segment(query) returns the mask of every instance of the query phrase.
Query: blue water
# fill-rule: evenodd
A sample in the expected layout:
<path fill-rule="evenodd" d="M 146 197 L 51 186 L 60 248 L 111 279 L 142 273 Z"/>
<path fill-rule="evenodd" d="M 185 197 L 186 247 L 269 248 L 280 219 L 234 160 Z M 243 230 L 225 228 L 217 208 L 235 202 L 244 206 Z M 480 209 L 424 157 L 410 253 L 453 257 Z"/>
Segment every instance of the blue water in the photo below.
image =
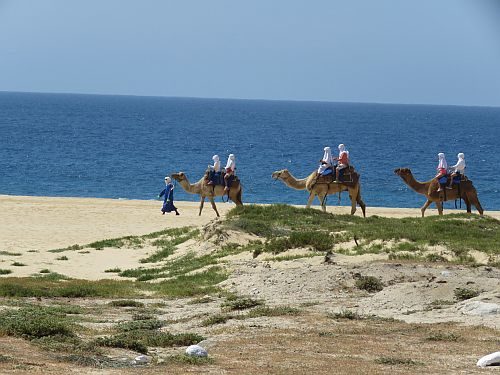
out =
<path fill-rule="evenodd" d="M 209 99 L 14 93 L 0 93 L 0 194 L 50 196 L 66 196 L 151 199 L 162 190 L 164 175 L 183 170 L 193 181 L 200 178 L 214 153 L 219 154 L 224 164 L 228 153 L 236 153 L 238 172 L 244 186 L 243 201 L 248 202 L 305 204 L 307 197 L 306 191 L 294 191 L 270 178 L 274 170 L 288 168 L 296 177 L 303 177 L 315 169 L 326 144 L 335 150 L 338 143 L 345 143 L 350 152 L 351 160 L 362 176 L 362 196 L 368 206 L 406 207 L 420 207 L 425 199 L 409 189 L 392 171 L 398 167 L 410 167 L 418 180 L 427 180 L 433 176 L 437 163 L 437 153 L 445 151 L 449 164 L 455 164 L 457 152 L 465 152 L 468 176 L 473 180 L 485 210 L 500 209 L 500 177 L 496 170 L 500 163 L 500 108 L 411 105 L 395 105 L 307 102 Z M 198 200 L 196 196 L 187 194 L 178 187 L 176 200 Z M 344 192 L 343 203 L 347 204 L 348 198 Z"/>

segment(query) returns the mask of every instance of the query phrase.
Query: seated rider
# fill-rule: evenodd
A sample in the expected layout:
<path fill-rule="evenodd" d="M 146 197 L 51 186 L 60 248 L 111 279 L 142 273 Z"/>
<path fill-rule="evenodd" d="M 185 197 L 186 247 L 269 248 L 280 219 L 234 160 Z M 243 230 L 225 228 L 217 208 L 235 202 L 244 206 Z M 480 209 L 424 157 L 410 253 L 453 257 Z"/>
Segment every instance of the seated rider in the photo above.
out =
<path fill-rule="evenodd" d="M 333 164 L 333 160 L 330 147 L 324 147 L 324 153 L 323 157 L 320 161 L 320 164 L 318 168 L 317 173 L 318 176 L 325 175 L 331 173 L 331 169 Z"/>
<path fill-rule="evenodd" d="M 464 153 L 460 153 L 457 155 L 458 159 L 458 160 L 456 164 L 450 167 L 451 170 L 452 168 L 452 172 L 449 179 L 449 184 L 446 189 L 452 189 L 453 181 L 454 177 L 457 176 L 462 176 L 464 175 L 465 167 L 466 167 Z"/>
<path fill-rule="evenodd" d="M 212 158 L 214 165 L 208 165 L 209 173 L 208 179 L 209 179 L 208 185 L 217 185 L 217 184 L 220 179 L 220 160 L 218 155 L 214 155 Z"/>
<path fill-rule="evenodd" d="M 226 192 L 229 191 L 236 167 L 235 160 L 235 155 L 233 154 L 229 154 L 225 169 L 225 174 L 224 179 L 225 187 L 224 191 Z"/>
<path fill-rule="evenodd" d="M 336 177 L 334 182 L 338 183 L 342 181 L 339 180 L 339 175 L 340 171 L 344 169 L 349 167 L 349 151 L 346 150 L 344 144 L 340 144 L 338 147 L 339 151 L 339 156 L 333 159 L 338 161 L 338 164 L 336 168 Z"/>
<path fill-rule="evenodd" d="M 439 179 L 447 175 L 447 168 L 448 168 L 444 153 L 438 153 L 438 159 L 439 161 L 437 169 L 438 173 L 435 177 L 439 184 L 439 187 L 437 191 L 439 192 L 443 191 L 443 187 L 439 182 Z"/>

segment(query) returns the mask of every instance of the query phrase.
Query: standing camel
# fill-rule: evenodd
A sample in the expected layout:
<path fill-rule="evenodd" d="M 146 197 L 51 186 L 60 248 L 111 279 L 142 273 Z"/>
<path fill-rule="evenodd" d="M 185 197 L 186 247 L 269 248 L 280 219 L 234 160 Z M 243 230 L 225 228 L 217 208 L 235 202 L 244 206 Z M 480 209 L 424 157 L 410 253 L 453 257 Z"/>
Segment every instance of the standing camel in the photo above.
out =
<path fill-rule="evenodd" d="M 352 184 L 334 183 L 314 183 L 316 176 L 316 171 L 304 179 L 297 179 L 286 169 L 282 170 L 276 171 L 271 175 L 275 180 L 278 179 L 284 182 L 288 186 L 297 190 L 306 190 L 310 193 L 306 207 L 310 208 L 315 197 L 317 196 L 321 204 L 322 211 L 326 212 L 326 196 L 348 190 L 351 201 L 351 214 L 353 215 L 356 211 L 356 203 L 358 203 L 362 210 L 364 218 L 365 216 L 365 204 L 361 198 L 360 187 L 359 180 Z"/>
<path fill-rule="evenodd" d="M 440 192 L 437 191 L 438 184 L 435 179 L 425 182 L 418 181 L 414 178 L 410 169 L 408 168 L 399 168 L 394 171 L 394 173 L 401 177 L 404 182 L 412 189 L 418 193 L 426 196 L 427 200 L 421 208 L 422 217 L 424 217 L 424 213 L 428 206 L 434 203 L 438 209 L 439 215 L 443 215 L 443 200 L 450 200 L 463 199 L 467 208 L 467 213 L 471 213 L 471 204 L 475 206 L 480 215 L 483 215 L 483 209 L 478 199 L 476 190 L 472 183 L 472 181 L 468 180 L 460 182 L 460 190 L 458 184 L 453 185 L 453 189 Z"/>
<path fill-rule="evenodd" d="M 201 198 L 199 210 L 199 217 L 201 214 L 205 200 L 208 196 L 212 206 L 219 218 L 220 216 L 215 203 L 214 198 L 218 196 L 225 196 L 224 185 L 208 185 L 204 176 L 197 182 L 191 185 L 187 177 L 183 172 L 172 174 L 171 177 L 177 181 L 186 192 L 193 194 L 199 194 Z M 232 184 L 231 188 L 228 194 L 229 198 L 238 206 L 243 206 L 241 198 L 242 194 L 242 189 L 238 180 L 234 180 Z"/>

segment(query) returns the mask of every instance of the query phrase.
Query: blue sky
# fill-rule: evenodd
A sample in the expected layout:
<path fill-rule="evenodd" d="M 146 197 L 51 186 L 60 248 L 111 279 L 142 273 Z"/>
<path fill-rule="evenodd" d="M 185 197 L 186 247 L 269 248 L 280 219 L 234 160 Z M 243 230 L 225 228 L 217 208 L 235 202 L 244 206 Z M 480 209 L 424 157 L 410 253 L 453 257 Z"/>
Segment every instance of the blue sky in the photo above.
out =
<path fill-rule="evenodd" d="M 202 97 L 404 103 L 415 103 L 500 106 L 500 0 L 373 0 L 325 1 L 263 0 L 242 1 L 234 0 L 134 0 L 0 0 L 0 90 Z"/>

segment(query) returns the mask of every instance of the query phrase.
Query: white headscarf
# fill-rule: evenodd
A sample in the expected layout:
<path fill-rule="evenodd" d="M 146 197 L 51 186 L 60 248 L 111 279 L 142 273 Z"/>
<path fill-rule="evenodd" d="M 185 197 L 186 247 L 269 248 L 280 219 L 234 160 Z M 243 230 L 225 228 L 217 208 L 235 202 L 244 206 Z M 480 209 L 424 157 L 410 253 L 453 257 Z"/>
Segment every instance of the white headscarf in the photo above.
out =
<path fill-rule="evenodd" d="M 218 155 L 213 155 L 212 159 L 214 162 L 218 162 L 220 160 Z"/>
<path fill-rule="evenodd" d="M 344 144 L 339 144 L 338 148 L 339 150 L 339 158 L 340 158 L 342 153 L 344 152 L 347 153 L 348 158 L 349 156 L 349 151 L 347 150 L 346 149 Z"/>
<path fill-rule="evenodd" d="M 167 185 L 171 183 L 171 178 L 168 176 L 166 176 L 165 179 L 165 184 Z"/>
<path fill-rule="evenodd" d="M 438 153 L 439 162 L 438 167 L 438 169 L 446 169 L 448 168 L 444 153 Z"/>
<path fill-rule="evenodd" d="M 227 169 L 229 168 L 233 170 L 234 171 L 236 165 L 235 162 L 235 156 L 234 154 L 230 154 L 228 157 L 227 163 L 225 168 Z"/>
<path fill-rule="evenodd" d="M 458 153 L 457 157 L 458 157 L 459 160 L 464 160 L 465 156 L 464 157 L 464 153 Z"/>
<path fill-rule="evenodd" d="M 324 147 L 324 154 L 322 160 L 323 161 L 329 164 L 332 164 L 332 159 L 331 148 L 329 147 Z"/>

